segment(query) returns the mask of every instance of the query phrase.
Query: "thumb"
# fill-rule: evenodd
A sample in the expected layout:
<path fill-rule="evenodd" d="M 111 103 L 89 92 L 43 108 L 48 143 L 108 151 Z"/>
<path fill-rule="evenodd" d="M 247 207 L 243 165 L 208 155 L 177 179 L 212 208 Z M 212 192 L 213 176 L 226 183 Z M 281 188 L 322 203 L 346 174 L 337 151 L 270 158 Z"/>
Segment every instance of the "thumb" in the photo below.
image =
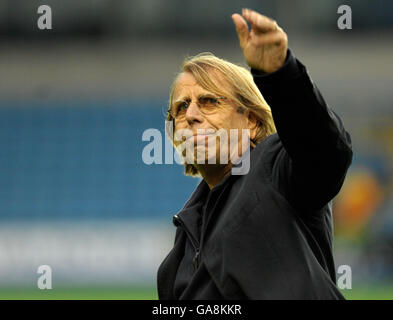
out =
<path fill-rule="evenodd" d="M 231 17 L 236 27 L 236 29 L 238 36 L 241 48 L 243 48 L 245 45 L 247 41 L 249 32 L 248 28 L 247 23 L 241 15 L 237 14 L 233 14 Z"/>

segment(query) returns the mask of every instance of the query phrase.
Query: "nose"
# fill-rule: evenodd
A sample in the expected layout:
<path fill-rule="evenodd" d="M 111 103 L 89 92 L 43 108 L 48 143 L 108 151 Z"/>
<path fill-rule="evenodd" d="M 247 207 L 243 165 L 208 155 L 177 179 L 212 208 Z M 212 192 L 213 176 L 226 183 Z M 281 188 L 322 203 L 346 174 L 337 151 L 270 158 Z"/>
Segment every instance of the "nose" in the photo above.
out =
<path fill-rule="evenodd" d="M 202 123 L 204 118 L 197 103 L 195 102 L 191 102 L 187 109 L 187 111 L 185 117 L 186 120 L 190 126 L 197 122 Z"/>

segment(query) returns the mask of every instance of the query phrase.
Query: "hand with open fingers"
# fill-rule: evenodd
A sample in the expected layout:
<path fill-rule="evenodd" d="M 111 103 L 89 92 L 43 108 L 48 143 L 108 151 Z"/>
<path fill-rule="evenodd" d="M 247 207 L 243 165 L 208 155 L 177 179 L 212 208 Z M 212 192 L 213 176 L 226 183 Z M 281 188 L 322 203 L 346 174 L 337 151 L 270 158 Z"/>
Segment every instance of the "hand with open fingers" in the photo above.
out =
<path fill-rule="evenodd" d="M 242 15 L 233 13 L 232 18 L 236 27 L 240 45 L 247 64 L 252 68 L 260 70 L 267 73 L 271 73 L 279 69 L 284 63 L 286 58 L 288 42 L 286 33 L 279 27 L 275 21 L 255 11 L 248 9 L 242 9 Z M 251 24 L 251 30 L 248 29 L 247 21 Z"/>

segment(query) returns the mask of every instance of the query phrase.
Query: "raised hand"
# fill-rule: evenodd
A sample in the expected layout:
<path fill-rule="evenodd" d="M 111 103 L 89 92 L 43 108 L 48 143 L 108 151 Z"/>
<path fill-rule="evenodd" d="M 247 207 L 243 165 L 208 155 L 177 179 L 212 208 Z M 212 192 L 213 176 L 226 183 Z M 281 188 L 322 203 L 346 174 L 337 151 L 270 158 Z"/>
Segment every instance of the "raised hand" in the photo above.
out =
<path fill-rule="evenodd" d="M 286 57 L 288 42 L 286 33 L 279 27 L 275 21 L 255 11 L 248 9 L 242 9 L 242 15 L 233 13 L 232 18 L 236 27 L 240 45 L 247 64 L 252 68 L 254 68 L 269 73 L 276 71 L 284 64 Z M 248 29 L 248 26 L 246 20 L 251 24 L 251 30 Z"/>

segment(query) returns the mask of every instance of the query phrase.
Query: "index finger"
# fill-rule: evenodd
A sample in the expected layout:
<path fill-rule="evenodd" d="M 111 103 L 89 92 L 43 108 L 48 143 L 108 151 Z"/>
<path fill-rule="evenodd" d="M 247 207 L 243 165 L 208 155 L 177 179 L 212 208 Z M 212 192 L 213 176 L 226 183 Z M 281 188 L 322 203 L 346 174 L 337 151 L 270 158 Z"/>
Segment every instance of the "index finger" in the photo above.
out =
<path fill-rule="evenodd" d="M 253 28 L 257 31 L 264 32 L 273 31 L 277 30 L 278 26 L 276 22 L 270 18 L 250 9 L 243 9 L 242 12 L 243 17 L 249 22 L 251 23 Z"/>

